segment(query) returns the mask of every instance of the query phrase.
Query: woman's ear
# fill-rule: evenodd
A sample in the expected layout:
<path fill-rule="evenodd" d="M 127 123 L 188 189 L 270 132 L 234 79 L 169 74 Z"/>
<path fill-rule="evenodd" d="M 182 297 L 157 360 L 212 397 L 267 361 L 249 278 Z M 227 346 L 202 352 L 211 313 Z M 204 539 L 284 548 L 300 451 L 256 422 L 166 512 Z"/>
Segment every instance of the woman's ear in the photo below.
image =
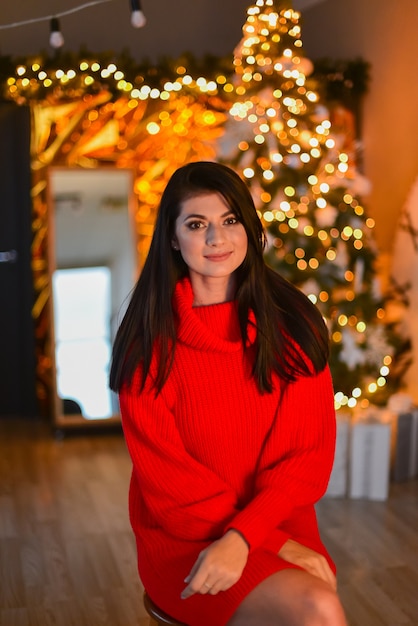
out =
<path fill-rule="evenodd" d="M 172 248 L 177 251 L 179 250 L 179 246 L 176 238 L 174 237 L 171 241 Z"/>

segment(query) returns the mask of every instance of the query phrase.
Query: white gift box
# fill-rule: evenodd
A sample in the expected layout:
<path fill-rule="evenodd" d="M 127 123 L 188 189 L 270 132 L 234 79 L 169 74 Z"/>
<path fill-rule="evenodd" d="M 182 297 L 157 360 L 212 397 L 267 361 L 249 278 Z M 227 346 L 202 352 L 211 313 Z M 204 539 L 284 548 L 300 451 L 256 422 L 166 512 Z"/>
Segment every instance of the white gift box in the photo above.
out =
<path fill-rule="evenodd" d="M 348 479 L 348 460 L 350 432 L 350 416 L 339 412 L 337 414 L 336 443 L 335 454 L 333 466 L 325 496 L 334 497 L 343 497 L 347 495 Z"/>
<path fill-rule="evenodd" d="M 393 414 L 377 409 L 368 413 L 361 419 L 353 423 L 351 429 L 351 434 L 349 462 L 349 497 L 354 498 L 362 498 L 382 501 L 387 499 L 389 490 L 392 425 Z"/>

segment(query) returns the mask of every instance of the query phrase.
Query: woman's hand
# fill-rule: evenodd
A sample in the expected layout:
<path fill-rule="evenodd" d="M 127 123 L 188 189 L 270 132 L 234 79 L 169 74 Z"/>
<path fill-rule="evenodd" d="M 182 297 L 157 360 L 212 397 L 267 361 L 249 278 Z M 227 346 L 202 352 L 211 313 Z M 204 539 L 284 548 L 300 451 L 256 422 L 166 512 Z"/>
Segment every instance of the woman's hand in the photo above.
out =
<path fill-rule="evenodd" d="M 278 556 L 291 563 L 299 566 L 311 574 L 318 577 L 328 583 L 335 591 L 337 586 L 336 578 L 324 556 L 312 550 L 293 540 L 288 539 L 279 551 Z"/>
<path fill-rule="evenodd" d="M 225 591 L 237 582 L 241 576 L 248 559 L 249 548 L 246 542 L 238 532 L 232 529 L 227 532 L 222 538 L 214 542 L 201 552 L 185 581 L 188 585 L 181 594 L 182 599 L 188 598 L 196 593 L 216 595 L 220 591 Z"/>

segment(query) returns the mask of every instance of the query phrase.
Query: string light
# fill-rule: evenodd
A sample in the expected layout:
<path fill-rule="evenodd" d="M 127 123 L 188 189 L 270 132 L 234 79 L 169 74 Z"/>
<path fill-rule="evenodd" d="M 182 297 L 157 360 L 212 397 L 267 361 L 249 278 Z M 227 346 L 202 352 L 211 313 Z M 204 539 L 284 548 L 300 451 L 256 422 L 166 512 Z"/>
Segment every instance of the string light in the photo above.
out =
<path fill-rule="evenodd" d="M 146 19 L 142 9 L 141 0 L 130 0 L 131 16 L 131 23 L 134 28 L 142 28 L 146 23 Z"/>
<path fill-rule="evenodd" d="M 50 21 L 50 37 L 49 41 L 51 46 L 55 49 L 58 49 L 63 46 L 64 42 L 64 38 L 61 32 L 58 18 L 54 17 Z"/>
<path fill-rule="evenodd" d="M 49 21 L 55 17 L 57 18 L 65 16 L 85 9 L 95 5 L 101 4 L 106 2 L 110 2 L 113 0 L 91 0 L 91 1 L 65 11 L 56 13 L 53 15 L 44 16 L 37 18 L 33 18 L 16 22 L 5 24 L 0 25 L 0 30 L 4 30 L 23 26 L 39 22 L 45 21 Z"/>
<path fill-rule="evenodd" d="M 112 0 L 91 0 L 91 1 L 61 12 L 58 12 L 53 15 L 48 15 L 4 24 L 0 24 L 0 30 L 5 30 L 24 26 L 45 21 L 50 21 L 50 45 L 56 49 L 60 48 L 64 43 L 64 39 L 61 32 L 59 22 L 59 18 L 78 12 L 93 6 L 114 1 Z M 146 23 L 146 19 L 141 6 L 141 0 L 130 0 L 131 14 L 131 23 L 134 28 L 142 28 Z"/>
<path fill-rule="evenodd" d="M 96 91 L 105 79 L 107 88 L 112 90 L 133 100 L 144 100 L 153 99 L 168 100 L 173 93 L 178 93 L 187 91 L 210 95 L 215 95 L 222 91 L 228 92 L 232 86 L 226 79 L 224 75 L 217 76 L 215 80 L 210 80 L 203 77 L 194 78 L 180 66 L 176 70 L 177 76 L 175 80 L 165 82 L 157 87 L 146 84 L 145 79 L 141 77 L 141 86 L 127 80 L 123 72 L 118 69 L 115 63 L 109 63 L 104 66 L 94 60 L 81 60 L 77 66 L 67 69 L 59 68 L 42 67 L 41 60 L 37 59 L 26 65 L 21 64 L 16 67 L 15 76 L 10 76 L 6 81 L 8 97 L 21 103 L 26 99 L 36 98 L 39 93 L 45 89 L 52 92 L 57 89 L 62 92 L 63 85 L 70 89 L 73 97 L 83 93 L 89 88 Z"/>

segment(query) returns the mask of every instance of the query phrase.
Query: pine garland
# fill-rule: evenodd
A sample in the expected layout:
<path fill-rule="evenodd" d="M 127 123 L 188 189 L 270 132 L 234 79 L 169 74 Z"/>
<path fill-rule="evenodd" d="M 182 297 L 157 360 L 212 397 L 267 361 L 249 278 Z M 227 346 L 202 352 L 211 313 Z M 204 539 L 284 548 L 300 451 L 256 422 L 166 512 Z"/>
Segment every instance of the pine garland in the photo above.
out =
<path fill-rule="evenodd" d="M 101 70 L 114 63 L 125 79 L 138 89 L 145 84 L 151 88 L 162 89 L 168 81 L 176 81 L 179 76 L 179 68 L 194 78 L 203 77 L 207 80 L 215 80 L 221 75 L 231 82 L 234 76 L 233 57 L 229 56 L 206 55 L 198 58 L 187 51 L 179 57 L 162 57 L 154 64 L 146 58 L 139 62 L 134 59 L 127 50 L 117 53 L 111 51 L 96 53 L 83 48 L 76 52 L 63 51 L 53 55 L 45 52 L 29 57 L 0 56 L 0 89 L 3 99 L 13 99 L 21 103 L 26 103 L 31 100 L 43 100 L 59 91 L 61 98 L 73 99 L 81 93 L 94 94 L 104 89 L 109 90 L 115 100 L 121 96 L 120 90 L 112 76 L 103 77 Z M 312 77 L 320 86 L 326 101 L 336 101 L 357 112 L 362 97 L 366 93 L 369 79 L 369 65 L 361 59 L 345 60 L 320 59 L 315 62 Z M 25 77 L 31 82 L 31 88 L 14 90 L 14 96 L 10 91 L 10 81 L 16 76 L 18 67 L 26 67 Z M 58 71 L 66 73 L 71 70 L 75 71 L 75 77 L 64 84 L 57 78 L 46 84 L 39 78 L 39 67 L 51 77 Z M 91 73 L 94 80 L 87 85 L 84 81 L 84 73 L 79 69 L 83 61 L 90 66 L 96 62 L 98 70 Z M 228 100 L 228 93 L 222 90 L 222 97 Z"/>

